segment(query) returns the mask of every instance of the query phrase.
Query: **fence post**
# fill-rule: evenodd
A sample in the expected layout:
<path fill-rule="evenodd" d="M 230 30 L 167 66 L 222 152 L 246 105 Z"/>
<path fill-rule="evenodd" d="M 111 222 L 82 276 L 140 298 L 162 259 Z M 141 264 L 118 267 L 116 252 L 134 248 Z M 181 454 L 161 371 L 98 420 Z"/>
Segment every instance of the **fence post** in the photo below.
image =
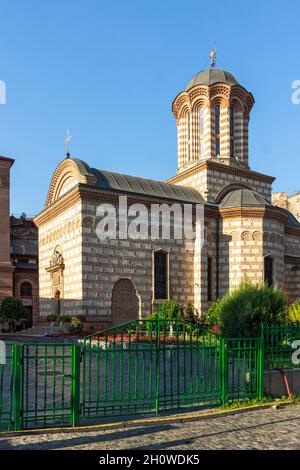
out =
<path fill-rule="evenodd" d="M 221 402 L 223 406 L 227 404 L 228 400 L 228 353 L 227 340 L 223 338 L 222 337 L 220 341 L 221 351 Z"/>
<path fill-rule="evenodd" d="M 264 395 L 264 341 L 263 328 L 262 331 L 261 337 L 258 342 L 258 394 L 258 399 L 261 401 Z"/>
<path fill-rule="evenodd" d="M 11 393 L 13 393 L 14 401 L 14 431 L 19 431 L 21 428 L 21 420 L 22 422 L 21 415 L 21 350 L 22 346 L 17 344 L 13 346 L 13 379 L 14 383 L 13 388 L 13 392 L 11 389 Z"/>
<path fill-rule="evenodd" d="M 156 398 L 155 403 L 156 417 L 159 413 L 159 405 L 160 385 L 160 321 L 159 318 L 156 322 Z"/>
<path fill-rule="evenodd" d="M 74 428 L 79 424 L 80 400 L 80 354 L 81 354 L 80 350 L 80 346 L 75 344 L 71 346 L 72 348 L 71 374 L 72 378 L 71 383 L 71 423 Z"/>

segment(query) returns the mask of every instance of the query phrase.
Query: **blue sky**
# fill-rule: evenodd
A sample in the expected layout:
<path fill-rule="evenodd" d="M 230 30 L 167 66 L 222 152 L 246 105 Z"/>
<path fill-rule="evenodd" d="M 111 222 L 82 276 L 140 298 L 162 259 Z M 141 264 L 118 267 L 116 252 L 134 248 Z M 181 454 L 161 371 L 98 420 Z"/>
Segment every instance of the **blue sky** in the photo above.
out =
<path fill-rule="evenodd" d="M 71 129 L 72 139 L 71 150 L 73 156 L 84 160 L 94 167 L 164 180 L 176 173 L 176 126 L 171 111 L 171 102 L 194 74 L 207 67 L 209 50 L 216 40 L 218 52 L 217 65 L 232 72 L 243 86 L 253 93 L 256 101 L 250 120 L 250 164 L 253 169 L 277 176 L 274 190 L 285 190 L 290 193 L 300 190 L 299 171 L 300 143 L 300 105 L 293 105 L 291 99 L 291 83 L 300 78 L 299 29 L 300 5 L 298 0 L 286 2 L 273 0 L 244 2 L 232 0 L 210 2 L 198 0 L 117 0 L 113 1 L 91 0 L 26 0 L 0 0 L 1 25 L 0 32 L 0 79 L 5 81 L 7 88 L 7 105 L 0 105 L 0 154 L 17 159 L 12 171 L 11 210 L 16 213 L 34 214 L 42 210 L 52 173 L 65 154 L 64 140 L 67 128 Z"/>

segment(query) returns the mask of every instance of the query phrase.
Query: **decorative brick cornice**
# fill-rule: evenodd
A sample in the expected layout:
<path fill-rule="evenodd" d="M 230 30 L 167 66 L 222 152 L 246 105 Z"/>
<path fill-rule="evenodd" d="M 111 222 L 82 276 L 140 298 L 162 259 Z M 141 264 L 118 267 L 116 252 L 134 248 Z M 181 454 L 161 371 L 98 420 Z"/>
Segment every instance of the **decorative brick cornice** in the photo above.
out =
<path fill-rule="evenodd" d="M 182 180 L 204 170 L 209 170 L 216 171 L 236 176 L 240 176 L 245 178 L 249 178 L 266 183 L 272 184 L 276 178 L 271 176 L 266 175 L 250 170 L 246 169 L 242 169 L 223 164 L 221 162 L 206 160 L 207 161 L 197 163 L 192 167 L 167 180 L 166 183 L 178 183 Z"/>
<path fill-rule="evenodd" d="M 300 227 L 293 226 L 289 225 L 286 225 L 285 228 L 285 234 L 291 235 L 295 235 L 299 237 L 300 237 Z"/>
<path fill-rule="evenodd" d="M 81 198 L 80 196 L 79 185 L 77 185 L 52 204 L 50 207 L 46 207 L 46 209 L 36 216 L 34 220 L 35 224 L 39 227 L 48 222 L 55 217 L 61 214 L 68 209 L 79 202 L 80 202 Z"/>
<path fill-rule="evenodd" d="M 220 209 L 220 215 L 222 219 L 233 218 L 240 218 L 244 217 L 253 218 L 259 218 L 263 219 L 265 216 L 266 212 L 264 207 L 261 208 L 257 207 L 237 207 L 233 208 L 226 208 Z"/>

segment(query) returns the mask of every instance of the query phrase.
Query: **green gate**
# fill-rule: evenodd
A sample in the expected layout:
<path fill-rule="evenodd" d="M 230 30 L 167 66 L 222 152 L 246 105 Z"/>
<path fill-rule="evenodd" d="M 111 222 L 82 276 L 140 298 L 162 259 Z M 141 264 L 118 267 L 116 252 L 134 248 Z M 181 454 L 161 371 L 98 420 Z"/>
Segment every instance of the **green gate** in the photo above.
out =
<path fill-rule="evenodd" d="M 0 364 L 0 431 L 10 431 L 13 429 L 14 413 L 14 403 L 13 396 L 14 398 L 15 370 L 16 370 L 15 359 L 16 356 L 15 351 L 16 346 L 8 342 L 5 344 L 6 350 L 5 358 L 6 362 Z"/>
<path fill-rule="evenodd" d="M 20 401 L 20 427 L 24 429 L 36 427 L 59 426 L 64 426 L 73 424 L 74 404 L 74 382 L 79 380 L 79 367 L 76 372 L 73 367 L 76 363 L 76 352 L 80 347 L 68 344 L 36 344 L 22 344 L 20 360 L 21 390 Z"/>

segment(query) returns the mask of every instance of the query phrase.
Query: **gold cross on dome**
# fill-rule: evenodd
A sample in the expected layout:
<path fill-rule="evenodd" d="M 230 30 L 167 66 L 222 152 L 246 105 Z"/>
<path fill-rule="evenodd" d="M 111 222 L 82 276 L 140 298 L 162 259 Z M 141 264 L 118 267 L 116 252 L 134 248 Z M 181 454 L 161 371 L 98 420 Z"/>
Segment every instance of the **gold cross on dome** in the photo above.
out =
<path fill-rule="evenodd" d="M 209 57 L 210 57 L 210 62 L 211 68 L 214 68 L 216 64 L 216 48 L 212 48 L 214 49 L 211 49 Z"/>

